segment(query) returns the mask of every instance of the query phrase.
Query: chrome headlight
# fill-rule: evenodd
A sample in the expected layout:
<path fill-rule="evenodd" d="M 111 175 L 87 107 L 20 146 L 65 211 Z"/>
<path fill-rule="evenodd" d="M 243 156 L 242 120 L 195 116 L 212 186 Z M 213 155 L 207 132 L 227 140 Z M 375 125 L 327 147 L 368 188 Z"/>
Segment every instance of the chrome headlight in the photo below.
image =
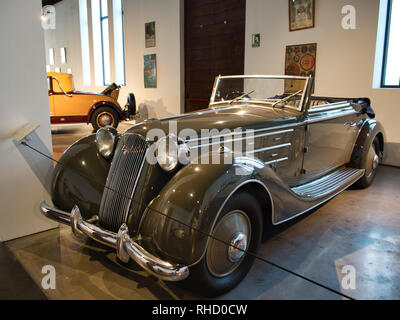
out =
<path fill-rule="evenodd" d="M 116 139 L 118 135 L 118 133 L 116 129 L 110 126 L 106 126 L 99 129 L 96 134 L 96 140 L 97 148 L 99 152 L 103 157 L 108 158 L 111 156 L 114 150 L 115 144 Z"/>
<path fill-rule="evenodd" d="M 162 169 L 168 172 L 172 171 L 177 167 L 179 163 L 185 165 L 190 162 L 190 153 L 189 149 L 182 139 L 178 139 L 175 135 L 171 134 L 162 138 L 157 141 L 156 155 L 157 161 Z"/>

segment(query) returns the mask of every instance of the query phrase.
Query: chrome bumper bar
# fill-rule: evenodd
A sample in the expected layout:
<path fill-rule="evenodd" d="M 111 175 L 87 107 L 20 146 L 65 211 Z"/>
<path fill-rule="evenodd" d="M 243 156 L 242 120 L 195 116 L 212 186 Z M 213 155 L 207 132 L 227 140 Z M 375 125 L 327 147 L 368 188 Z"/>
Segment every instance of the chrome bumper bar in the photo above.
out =
<path fill-rule="evenodd" d="M 89 222 L 82 219 L 78 206 L 75 206 L 70 213 L 52 207 L 42 202 L 40 208 L 42 213 L 47 217 L 58 222 L 70 225 L 75 236 L 79 238 L 89 237 L 98 242 L 116 249 L 118 258 L 124 262 L 128 262 L 130 258 L 140 265 L 144 269 L 151 274 L 163 280 L 170 281 L 179 281 L 185 279 L 189 274 L 189 270 L 187 266 L 174 265 L 158 258 L 148 252 L 142 247 L 130 238 L 126 224 L 123 224 L 117 233 L 111 232 L 103 229 Z"/>

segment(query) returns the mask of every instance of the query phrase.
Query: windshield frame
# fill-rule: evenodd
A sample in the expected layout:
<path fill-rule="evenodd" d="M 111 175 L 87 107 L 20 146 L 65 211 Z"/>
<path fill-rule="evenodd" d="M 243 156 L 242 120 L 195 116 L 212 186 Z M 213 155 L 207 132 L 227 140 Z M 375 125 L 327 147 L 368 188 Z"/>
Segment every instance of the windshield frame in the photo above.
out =
<path fill-rule="evenodd" d="M 215 97 L 220 81 L 224 79 L 268 79 L 299 80 L 305 80 L 305 83 L 299 107 L 285 106 L 285 108 L 289 108 L 301 112 L 305 109 L 303 107 L 306 96 L 308 89 L 311 77 L 296 76 L 278 75 L 232 75 L 230 76 L 220 76 L 216 77 L 213 88 L 210 100 L 210 107 L 231 102 L 232 100 L 221 101 L 215 102 Z M 263 104 L 273 107 L 271 104 L 264 101 L 258 100 L 246 100 L 246 103 L 250 102 L 254 103 Z M 235 102 L 241 102 L 240 101 Z"/>

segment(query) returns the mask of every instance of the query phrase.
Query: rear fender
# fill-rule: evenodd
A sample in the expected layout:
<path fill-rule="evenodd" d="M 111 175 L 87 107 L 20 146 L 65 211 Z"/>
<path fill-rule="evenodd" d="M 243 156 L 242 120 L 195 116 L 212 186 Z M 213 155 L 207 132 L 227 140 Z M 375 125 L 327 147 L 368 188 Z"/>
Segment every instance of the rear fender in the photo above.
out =
<path fill-rule="evenodd" d="M 365 161 L 365 157 L 367 156 L 367 152 L 364 152 L 364 150 L 369 148 L 376 136 L 378 136 L 380 143 L 380 151 L 383 156 L 384 147 L 385 135 L 383 127 L 379 121 L 367 118 L 364 122 L 361 128 L 355 145 L 353 151 L 351 159 L 350 166 L 356 168 L 362 168 Z"/>
<path fill-rule="evenodd" d="M 109 100 L 103 100 L 105 101 L 100 101 L 94 104 L 89 110 L 87 121 L 88 124 L 91 120 L 92 115 L 95 110 L 101 107 L 110 107 L 115 110 L 118 114 L 120 120 L 124 120 L 126 118 L 120 106 L 113 102 Z"/>

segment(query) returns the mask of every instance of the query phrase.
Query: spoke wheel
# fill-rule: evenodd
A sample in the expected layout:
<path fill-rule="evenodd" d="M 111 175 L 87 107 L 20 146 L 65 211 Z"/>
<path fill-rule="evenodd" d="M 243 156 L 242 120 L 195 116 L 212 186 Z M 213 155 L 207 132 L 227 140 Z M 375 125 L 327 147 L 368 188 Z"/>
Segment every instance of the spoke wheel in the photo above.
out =
<path fill-rule="evenodd" d="M 91 116 L 91 122 L 95 132 L 96 131 L 100 128 L 107 126 L 111 126 L 115 128 L 117 128 L 117 127 L 119 123 L 119 118 L 118 113 L 112 108 L 107 106 L 96 109 Z"/>
<path fill-rule="evenodd" d="M 245 256 L 245 252 L 248 248 L 251 238 L 251 223 L 249 217 L 244 211 L 238 210 L 234 210 L 225 215 L 218 223 L 214 229 L 213 237 L 220 240 L 211 239 L 207 250 L 206 257 L 207 267 L 210 273 L 217 278 L 221 278 L 229 275 L 236 270 L 241 263 Z M 226 246 L 227 242 L 232 246 Z"/>

